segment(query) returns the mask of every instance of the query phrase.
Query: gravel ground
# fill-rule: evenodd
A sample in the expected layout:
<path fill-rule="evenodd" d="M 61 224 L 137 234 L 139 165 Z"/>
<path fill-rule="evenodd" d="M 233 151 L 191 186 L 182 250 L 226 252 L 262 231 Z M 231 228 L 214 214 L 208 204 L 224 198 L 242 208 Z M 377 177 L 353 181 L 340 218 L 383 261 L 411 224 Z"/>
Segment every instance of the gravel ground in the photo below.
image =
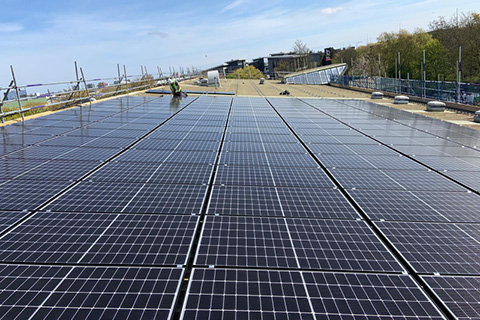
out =
<path fill-rule="evenodd" d="M 189 91 L 228 92 L 233 92 L 239 96 L 253 96 L 282 97 L 289 98 L 287 97 L 279 94 L 287 89 L 290 93 L 290 97 L 307 98 L 342 99 L 359 99 L 370 100 L 370 94 L 324 85 L 291 85 L 283 84 L 275 80 L 266 80 L 264 84 L 260 85 L 258 80 L 246 80 L 229 79 L 220 81 L 220 88 L 201 86 L 194 84 L 195 80 L 190 80 L 180 83 L 183 89 Z M 425 112 L 425 105 L 414 103 L 410 103 L 407 105 L 399 105 L 393 104 L 393 99 L 385 98 L 381 100 L 374 100 L 372 102 L 394 108 L 396 108 L 430 117 L 435 118 L 480 130 L 480 123 L 473 122 L 473 114 L 449 110 L 442 112 Z M 157 88 L 160 89 L 169 90 L 167 86 Z"/>

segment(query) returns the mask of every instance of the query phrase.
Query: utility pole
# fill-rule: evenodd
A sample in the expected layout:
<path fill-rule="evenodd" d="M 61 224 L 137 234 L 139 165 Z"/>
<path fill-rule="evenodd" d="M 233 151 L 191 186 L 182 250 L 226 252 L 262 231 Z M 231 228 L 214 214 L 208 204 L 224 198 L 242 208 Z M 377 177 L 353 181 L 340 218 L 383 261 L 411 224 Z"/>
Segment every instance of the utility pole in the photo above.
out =
<path fill-rule="evenodd" d="M 423 50 L 423 73 L 422 71 L 423 77 L 423 84 L 422 97 L 425 97 L 426 91 L 425 93 L 426 81 L 426 59 L 425 50 Z"/>
<path fill-rule="evenodd" d="M 458 68 L 458 101 L 460 101 L 461 95 L 461 84 L 462 66 L 462 56 L 461 51 L 462 47 L 460 45 L 459 49 L 459 53 Z M 458 17 L 457 18 L 458 20 Z"/>

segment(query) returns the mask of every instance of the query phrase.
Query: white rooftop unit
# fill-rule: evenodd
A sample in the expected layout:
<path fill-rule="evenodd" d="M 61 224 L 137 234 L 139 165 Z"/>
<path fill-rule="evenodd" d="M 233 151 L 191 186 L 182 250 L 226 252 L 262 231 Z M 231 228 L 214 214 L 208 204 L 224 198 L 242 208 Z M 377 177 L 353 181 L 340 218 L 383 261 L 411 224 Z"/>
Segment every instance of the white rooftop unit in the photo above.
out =
<path fill-rule="evenodd" d="M 208 71 L 207 75 L 208 81 L 207 79 L 207 84 L 210 88 L 210 86 L 220 87 L 220 79 L 218 70 L 213 70 L 215 71 Z"/>

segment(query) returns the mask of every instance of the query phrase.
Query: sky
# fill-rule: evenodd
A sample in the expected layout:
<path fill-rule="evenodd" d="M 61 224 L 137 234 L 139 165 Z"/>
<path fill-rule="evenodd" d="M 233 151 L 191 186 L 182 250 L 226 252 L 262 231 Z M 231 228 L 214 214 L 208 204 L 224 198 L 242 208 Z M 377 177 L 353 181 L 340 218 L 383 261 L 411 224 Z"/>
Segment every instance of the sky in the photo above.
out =
<path fill-rule="evenodd" d="M 428 23 L 443 15 L 448 19 L 456 13 L 480 12 L 480 0 L 405 0 L 401 1 L 379 0 L 332 1 L 318 0 L 264 0 L 234 0 L 220 1 L 202 0 L 166 1 L 84 0 L 80 1 L 48 0 L 42 1 L 20 0 L 1 0 L 0 28 L 0 88 L 8 86 L 11 79 L 10 64 L 14 67 L 17 83 L 21 85 L 75 80 L 74 60 L 82 68 L 87 79 L 115 77 L 117 73 L 117 64 L 125 65 L 129 75 L 141 75 L 141 66 L 145 66 L 149 73 L 156 73 L 159 66 L 164 73 L 169 73 L 169 67 L 180 68 L 193 67 L 202 69 L 218 65 L 232 59 L 251 59 L 267 56 L 273 53 L 290 51 L 297 39 L 302 40 L 312 51 L 322 51 L 326 47 L 360 46 L 375 41 L 380 33 L 397 31 L 401 28 L 412 32 L 417 28 L 428 30 Z"/>

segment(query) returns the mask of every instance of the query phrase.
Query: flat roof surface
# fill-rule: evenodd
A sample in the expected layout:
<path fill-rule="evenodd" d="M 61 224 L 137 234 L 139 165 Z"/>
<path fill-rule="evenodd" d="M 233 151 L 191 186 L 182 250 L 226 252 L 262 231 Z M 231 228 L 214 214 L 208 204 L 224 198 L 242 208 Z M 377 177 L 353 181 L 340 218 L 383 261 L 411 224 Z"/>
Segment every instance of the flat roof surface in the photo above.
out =
<path fill-rule="evenodd" d="M 279 318 L 283 319 L 422 318 L 430 319 L 479 317 L 480 277 L 480 131 L 358 99 L 336 99 L 221 96 L 202 95 L 176 100 L 166 96 L 127 96 L 1 127 L 0 186 L 0 281 L 3 318 L 162 319 Z"/>

